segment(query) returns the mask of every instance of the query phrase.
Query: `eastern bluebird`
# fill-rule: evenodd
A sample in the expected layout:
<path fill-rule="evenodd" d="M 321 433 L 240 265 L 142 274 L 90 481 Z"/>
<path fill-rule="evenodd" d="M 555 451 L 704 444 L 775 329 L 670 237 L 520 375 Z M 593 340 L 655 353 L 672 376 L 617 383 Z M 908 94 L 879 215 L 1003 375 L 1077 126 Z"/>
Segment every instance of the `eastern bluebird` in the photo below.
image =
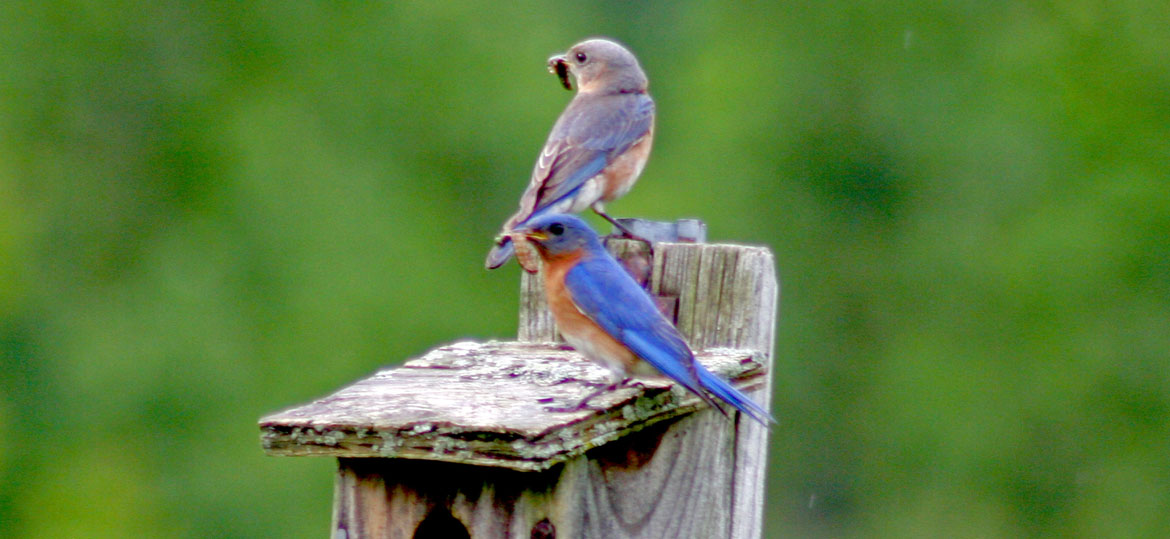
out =
<path fill-rule="evenodd" d="M 488 269 L 498 268 L 512 256 L 514 248 L 509 232 L 533 218 L 552 213 L 577 213 L 591 207 L 598 214 L 620 228 L 620 224 L 604 213 L 604 203 L 617 199 L 629 191 L 644 168 L 652 144 L 655 110 L 655 104 L 647 92 L 648 81 L 635 57 L 621 45 L 604 39 L 591 39 L 575 45 L 564 54 L 549 59 L 550 69 L 558 74 L 566 88 L 570 88 L 567 73 L 574 75 L 577 82 L 577 94 L 558 118 L 538 158 L 528 186 L 521 199 L 519 210 L 507 220 L 486 260 Z"/>
<path fill-rule="evenodd" d="M 560 332 L 568 343 L 588 358 L 607 367 L 623 380 L 627 374 L 658 376 L 666 375 L 696 394 L 713 407 L 723 411 L 706 393 L 712 394 L 765 425 L 775 421 L 767 411 L 695 361 L 693 353 L 673 324 L 659 311 L 652 299 L 604 248 L 595 233 L 577 216 L 558 214 L 549 214 L 531 218 L 512 233 L 533 244 L 544 263 L 544 284 L 550 309 Z"/>

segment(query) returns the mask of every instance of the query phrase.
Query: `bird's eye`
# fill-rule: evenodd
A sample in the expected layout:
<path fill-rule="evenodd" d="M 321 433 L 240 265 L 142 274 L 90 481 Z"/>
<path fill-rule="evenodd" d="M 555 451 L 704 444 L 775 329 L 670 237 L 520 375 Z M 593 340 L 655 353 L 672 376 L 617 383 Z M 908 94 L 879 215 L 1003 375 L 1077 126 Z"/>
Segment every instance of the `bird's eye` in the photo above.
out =
<path fill-rule="evenodd" d="M 558 236 L 564 233 L 564 226 L 559 223 L 552 223 L 548 228 L 549 232 L 554 235 Z"/>
<path fill-rule="evenodd" d="M 586 62 L 588 58 L 586 54 L 582 52 L 578 52 L 575 57 L 579 64 L 580 63 L 584 63 Z"/>

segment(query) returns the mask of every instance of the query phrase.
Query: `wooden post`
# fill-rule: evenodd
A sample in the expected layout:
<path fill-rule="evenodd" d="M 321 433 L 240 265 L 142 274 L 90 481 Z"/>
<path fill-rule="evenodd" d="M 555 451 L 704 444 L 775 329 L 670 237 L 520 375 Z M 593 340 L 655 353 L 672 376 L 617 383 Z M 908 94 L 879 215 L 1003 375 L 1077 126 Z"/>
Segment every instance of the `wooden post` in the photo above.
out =
<path fill-rule="evenodd" d="M 399 367 L 385 369 L 324 399 L 260 419 L 264 449 L 271 455 L 326 455 L 339 457 L 333 514 L 333 537 L 760 537 L 762 529 L 767 430 L 757 423 L 736 413 L 730 421 L 672 382 L 653 380 L 607 393 L 590 402 L 600 410 L 554 413 L 547 408 L 573 403 L 592 390 L 588 383 L 604 381 L 608 373 L 555 341 L 555 329 L 545 309 L 538 276 L 523 275 L 519 342 L 463 342 L 441 347 Z M 656 243 L 652 262 L 640 241 L 610 241 L 610 249 L 648 277 L 647 286 L 676 320 L 702 362 L 767 408 L 778 292 L 772 253 L 756 246 Z"/>

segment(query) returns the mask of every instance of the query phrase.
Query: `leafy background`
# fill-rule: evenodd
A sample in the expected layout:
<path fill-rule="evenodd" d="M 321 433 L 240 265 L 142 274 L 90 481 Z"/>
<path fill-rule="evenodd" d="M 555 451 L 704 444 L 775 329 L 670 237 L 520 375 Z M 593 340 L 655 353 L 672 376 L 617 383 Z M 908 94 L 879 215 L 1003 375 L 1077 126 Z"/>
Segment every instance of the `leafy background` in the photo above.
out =
<path fill-rule="evenodd" d="M 828 1 L 769 4 L 573 2 L 526 4 L 343 2 L 8 2 L 0 7 L 0 526 L 7 536 L 317 537 L 327 533 L 332 459 L 265 457 L 255 423 L 262 414 L 318 397 L 384 366 L 456 339 L 514 335 L 518 272 L 481 269 L 491 235 L 513 209 L 552 121 L 570 97 L 544 69 L 544 59 L 586 36 L 611 35 L 632 47 L 647 70 L 660 111 L 654 154 L 636 190 L 610 207 L 617 216 L 706 219 L 713 240 L 768 244 L 776 253 L 783 289 L 779 326 L 767 517 L 768 536 L 1157 536 L 1170 530 L 1170 195 L 1166 165 L 1170 150 L 1170 9 L 1160 1 L 880 3 Z"/>

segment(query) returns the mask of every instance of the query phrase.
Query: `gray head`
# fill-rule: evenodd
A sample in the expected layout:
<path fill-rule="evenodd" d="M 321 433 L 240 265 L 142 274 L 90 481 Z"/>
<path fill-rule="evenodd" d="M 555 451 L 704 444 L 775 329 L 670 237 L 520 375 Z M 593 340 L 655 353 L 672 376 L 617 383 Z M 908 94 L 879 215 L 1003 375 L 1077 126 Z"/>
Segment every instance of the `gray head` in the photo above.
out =
<path fill-rule="evenodd" d="M 580 42 L 561 55 L 554 56 L 549 59 L 550 70 L 559 74 L 570 73 L 576 78 L 579 92 L 586 93 L 621 93 L 644 92 L 648 86 L 648 81 L 637 60 L 628 50 L 618 43 L 606 39 L 596 38 Z M 567 79 L 563 77 L 562 82 L 567 85 Z"/>

